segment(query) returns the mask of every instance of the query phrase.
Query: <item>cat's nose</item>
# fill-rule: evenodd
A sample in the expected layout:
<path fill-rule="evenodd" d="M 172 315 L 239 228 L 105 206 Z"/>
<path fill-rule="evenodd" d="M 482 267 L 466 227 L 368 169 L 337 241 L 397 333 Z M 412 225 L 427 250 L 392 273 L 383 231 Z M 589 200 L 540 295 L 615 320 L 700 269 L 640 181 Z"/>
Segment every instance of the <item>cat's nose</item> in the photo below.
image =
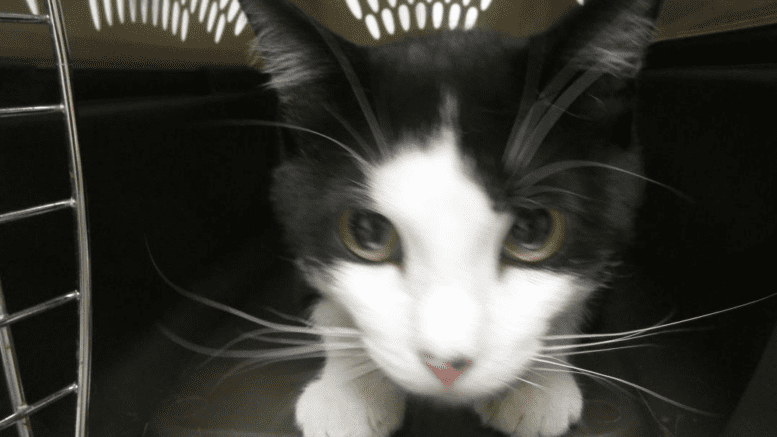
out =
<path fill-rule="evenodd" d="M 450 366 L 456 370 L 463 371 L 471 364 L 471 360 L 469 360 L 463 357 L 459 357 L 451 361 L 449 361 Z"/>
<path fill-rule="evenodd" d="M 463 356 L 458 356 L 447 359 L 438 359 L 427 353 L 422 353 L 421 357 L 424 362 L 439 380 L 447 387 L 451 387 L 459 376 L 472 366 L 472 360 Z"/>

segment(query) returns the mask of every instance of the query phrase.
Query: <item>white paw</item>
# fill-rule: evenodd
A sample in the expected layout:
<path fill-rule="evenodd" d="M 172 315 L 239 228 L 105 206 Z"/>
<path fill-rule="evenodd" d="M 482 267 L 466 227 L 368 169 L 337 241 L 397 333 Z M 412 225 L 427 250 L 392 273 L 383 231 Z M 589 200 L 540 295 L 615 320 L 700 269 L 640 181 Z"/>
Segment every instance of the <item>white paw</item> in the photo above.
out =
<path fill-rule="evenodd" d="M 363 377 L 355 381 L 343 382 L 337 378 L 329 378 L 325 376 L 307 386 L 296 403 L 296 422 L 305 437 L 385 437 L 402 424 L 404 413 L 404 396 L 381 375 L 380 377 Z"/>
<path fill-rule="evenodd" d="M 520 437 L 555 437 L 564 434 L 581 416 L 583 408 L 582 394 L 573 377 L 567 373 L 553 373 L 544 377 L 534 378 L 533 382 L 544 387 L 544 390 L 525 383 L 521 383 L 503 395 L 489 400 L 477 402 L 474 407 L 485 424 L 511 436 Z"/>

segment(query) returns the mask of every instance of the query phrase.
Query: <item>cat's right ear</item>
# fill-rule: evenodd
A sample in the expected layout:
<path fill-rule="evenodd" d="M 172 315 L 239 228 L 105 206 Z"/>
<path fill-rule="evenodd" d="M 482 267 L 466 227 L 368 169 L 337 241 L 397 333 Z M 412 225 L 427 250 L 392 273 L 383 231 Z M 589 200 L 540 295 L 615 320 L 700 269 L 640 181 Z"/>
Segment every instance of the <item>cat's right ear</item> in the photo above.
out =
<path fill-rule="evenodd" d="M 571 62 L 579 71 L 596 70 L 622 79 L 633 79 L 641 69 L 647 48 L 651 41 L 655 23 L 664 0 L 586 0 L 583 6 L 577 6 L 553 25 L 548 34 L 553 52 L 551 58 L 560 64 L 555 66 L 556 71 Z"/>
<path fill-rule="evenodd" d="M 286 0 L 238 0 L 256 36 L 252 44 L 252 54 L 260 68 L 271 76 L 270 86 L 277 91 L 282 105 L 293 112 L 307 108 L 316 103 L 329 100 L 338 84 L 342 82 L 342 62 L 355 63 L 357 47 L 341 38 L 307 16 L 297 7 Z"/>

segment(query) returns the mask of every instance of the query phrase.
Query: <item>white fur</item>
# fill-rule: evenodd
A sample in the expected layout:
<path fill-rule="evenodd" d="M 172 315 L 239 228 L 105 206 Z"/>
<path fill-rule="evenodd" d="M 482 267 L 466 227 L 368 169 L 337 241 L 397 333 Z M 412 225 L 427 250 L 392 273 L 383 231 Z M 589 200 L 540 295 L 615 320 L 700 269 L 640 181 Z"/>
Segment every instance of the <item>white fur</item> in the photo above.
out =
<path fill-rule="evenodd" d="M 553 333 L 568 333 L 576 325 L 560 322 L 567 317 L 578 320 L 580 303 L 592 288 L 586 281 L 563 273 L 501 265 L 501 245 L 514 220 L 509 214 L 495 211 L 488 195 L 472 176 L 472 167 L 460 153 L 454 129 L 444 124 L 432 139 L 406 141 L 395 156 L 374 168 L 367 179 L 375 210 L 389 219 L 399 232 L 403 252 L 401 266 L 340 261 L 325 274 L 314 279 L 325 298 L 314 313 L 314 322 L 321 325 L 357 327 L 362 333 L 361 343 L 380 371 L 354 381 L 352 391 L 367 384 L 389 387 L 385 392 L 373 392 L 383 400 L 377 403 L 386 423 L 400 423 L 403 409 L 400 389 L 458 403 L 473 403 L 486 424 L 516 436 L 561 435 L 580 415 L 583 399 L 570 374 L 548 372 L 536 383 L 548 387 L 545 391 L 519 381 L 533 365 L 531 358 L 540 352 L 543 336 Z M 312 425 L 306 422 L 310 400 L 327 379 L 347 379 L 348 360 L 331 356 L 320 380 L 307 388 L 297 407 L 297 419 L 304 431 Z M 426 353 L 443 362 L 462 356 L 473 361 L 471 366 L 447 388 L 427 366 L 422 354 Z M 328 430 L 330 437 L 352 435 L 334 428 Z M 372 437 L 387 434 L 386 427 L 373 429 Z M 328 408 L 334 408 L 328 399 L 318 399 Z M 354 405 L 339 414 L 350 417 Z M 381 379 L 386 375 L 393 383 L 389 384 Z M 522 402 L 527 396 L 534 401 Z"/>
<path fill-rule="evenodd" d="M 557 436 L 566 432 L 570 424 L 579 420 L 583 407 L 582 395 L 571 374 L 565 373 L 549 373 L 537 372 L 536 374 L 528 375 L 526 379 L 545 388 L 541 390 L 529 384 L 519 383 L 510 390 L 493 398 L 475 402 L 474 408 L 484 422 L 511 436 Z"/>

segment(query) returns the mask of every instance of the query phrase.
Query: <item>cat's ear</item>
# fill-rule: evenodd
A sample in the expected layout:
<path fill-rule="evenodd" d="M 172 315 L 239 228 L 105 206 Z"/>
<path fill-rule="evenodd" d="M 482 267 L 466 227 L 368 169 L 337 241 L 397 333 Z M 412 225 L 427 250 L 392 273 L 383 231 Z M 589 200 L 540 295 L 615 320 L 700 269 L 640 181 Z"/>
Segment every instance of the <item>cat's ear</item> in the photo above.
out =
<path fill-rule="evenodd" d="M 270 86 L 277 91 L 282 104 L 301 107 L 320 101 L 325 101 L 332 93 L 331 88 L 337 85 L 337 80 L 332 79 L 342 74 L 343 62 L 352 63 L 356 47 L 330 31 L 309 17 L 293 4 L 286 0 L 238 0 L 256 36 L 252 44 L 252 53 L 259 68 L 271 76 Z"/>
<path fill-rule="evenodd" d="M 583 6 L 578 6 L 553 26 L 547 34 L 553 54 L 550 58 L 557 61 L 556 71 L 571 63 L 579 70 L 595 70 L 625 79 L 634 78 L 642 67 L 646 50 L 652 39 L 655 23 L 663 0 L 586 0 Z"/>

